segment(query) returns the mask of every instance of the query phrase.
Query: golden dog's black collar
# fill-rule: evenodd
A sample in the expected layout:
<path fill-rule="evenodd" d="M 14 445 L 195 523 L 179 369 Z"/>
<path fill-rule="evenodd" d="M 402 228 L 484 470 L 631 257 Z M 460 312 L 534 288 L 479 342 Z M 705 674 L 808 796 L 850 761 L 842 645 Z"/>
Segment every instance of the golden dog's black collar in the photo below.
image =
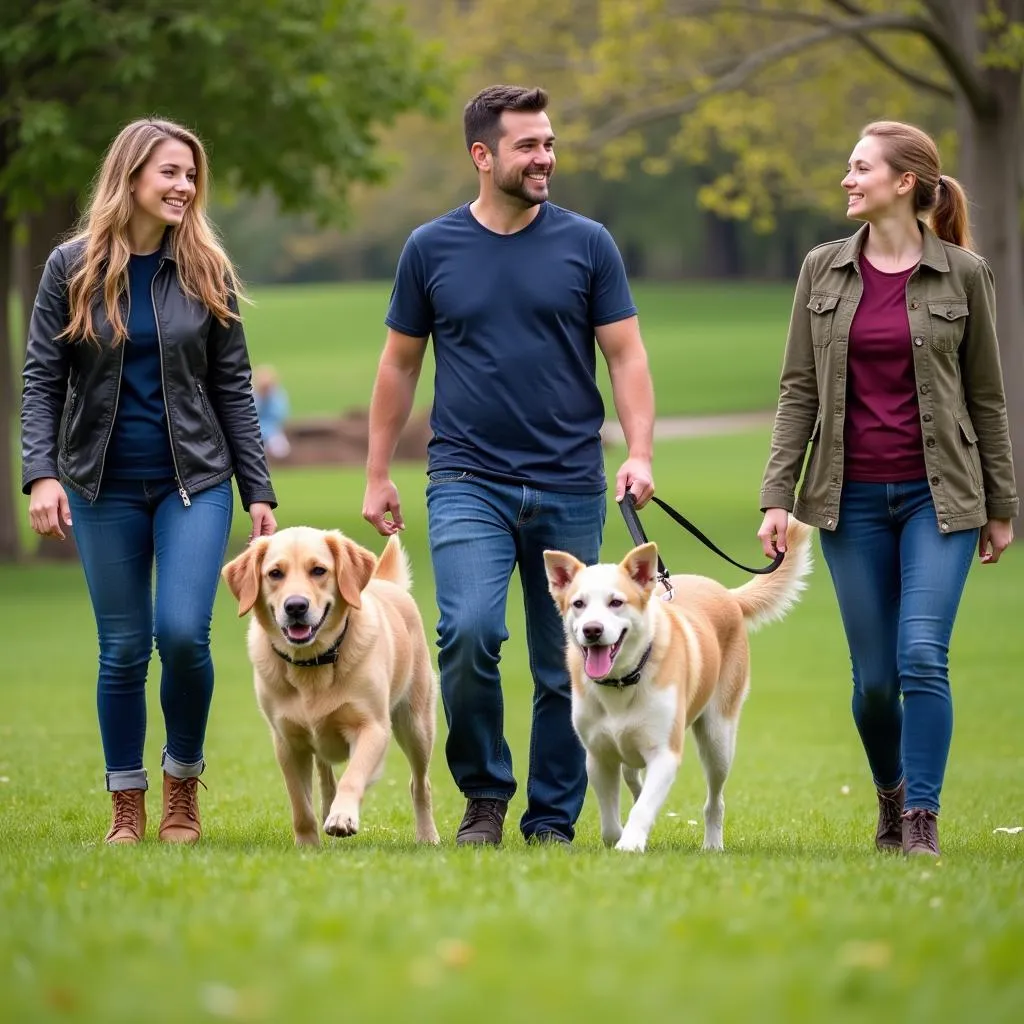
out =
<path fill-rule="evenodd" d="M 286 653 L 280 650 L 271 643 L 271 647 L 278 656 L 287 662 L 297 667 L 318 667 L 335 664 L 337 660 L 340 646 L 347 632 L 350 619 L 350 614 L 346 619 L 342 632 L 334 643 L 326 650 L 314 658 L 306 659 L 294 659 Z"/>
<path fill-rule="evenodd" d="M 637 665 L 633 671 L 622 677 L 616 678 L 592 679 L 591 681 L 598 685 L 611 687 L 620 689 L 626 687 L 636 685 L 640 679 L 644 668 L 650 656 L 653 646 L 653 642 L 648 647 Z"/>

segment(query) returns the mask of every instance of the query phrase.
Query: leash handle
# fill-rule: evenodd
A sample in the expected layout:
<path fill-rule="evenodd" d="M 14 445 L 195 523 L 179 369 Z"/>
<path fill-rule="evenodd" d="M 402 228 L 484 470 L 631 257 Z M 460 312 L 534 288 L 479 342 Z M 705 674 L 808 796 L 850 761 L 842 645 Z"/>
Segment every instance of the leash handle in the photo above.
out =
<path fill-rule="evenodd" d="M 697 527 L 671 506 L 654 495 L 651 500 L 663 510 L 667 515 L 709 549 L 734 566 L 746 572 L 757 575 L 769 574 L 779 568 L 785 557 L 785 552 L 777 552 L 775 558 L 769 565 L 756 568 L 746 566 L 730 557 L 716 545 Z M 635 496 L 628 490 L 619 505 L 628 531 L 636 545 L 647 543 L 648 539 L 640 522 L 635 505 Z M 659 553 L 659 575 L 666 580 L 669 574 Z"/>

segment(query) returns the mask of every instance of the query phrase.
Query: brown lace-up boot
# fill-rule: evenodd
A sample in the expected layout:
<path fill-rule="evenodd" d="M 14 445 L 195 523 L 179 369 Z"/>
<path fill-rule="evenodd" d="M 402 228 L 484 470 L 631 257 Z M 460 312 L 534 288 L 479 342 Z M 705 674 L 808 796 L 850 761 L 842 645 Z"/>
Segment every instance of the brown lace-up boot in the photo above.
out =
<path fill-rule="evenodd" d="M 163 814 L 158 833 L 160 841 L 179 843 L 195 843 L 201 838 L 201 826 L 198 802 L 198 787 L 201 783 L 197 776 L 180 779 L 163 772 Z"/>
<path fill-rule="evenodd" d="M 145 789 L 129 789 L 112 792 L 112 825 L 105 837 L 105 843 L 130 845 L 139 843 L 143 838 L 146 826 Z"/>
<path fill-rule="evenodd" d="M 904 811 L 902 818 L 902 841 L 904 853 L 909 856 L 925 856 L 940 857 L 937 824 L 937 815 L 930 810 L 919 808 Z"/>
<path fill-rule="evenodd" d="M 903 848 L 903 837 L 902 818 L 906 791 L 905 782 L 901 782 L 899 786 L 892 790 L 877 789 L 879 812 L 875 841 L 876 848 L 883 852 L 901 852 Z"/>

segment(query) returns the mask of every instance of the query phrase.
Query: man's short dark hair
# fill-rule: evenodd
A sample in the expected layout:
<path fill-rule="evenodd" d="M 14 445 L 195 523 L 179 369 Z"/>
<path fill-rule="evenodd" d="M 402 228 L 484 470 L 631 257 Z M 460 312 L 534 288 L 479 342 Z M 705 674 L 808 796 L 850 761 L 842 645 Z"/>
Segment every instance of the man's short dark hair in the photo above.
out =
<path fill-rule="evenodd" d="M 503 132 L 501 126 L 501 115 L 505 110 L 532 113 L 544 111 L 548 102 L 548 95 L 544 89 L 498 84 L 483 89 L 468 102 L 464 110 L 464 125 L 467 150 L 476 142 L 481 142 L 495 153 Z"/>

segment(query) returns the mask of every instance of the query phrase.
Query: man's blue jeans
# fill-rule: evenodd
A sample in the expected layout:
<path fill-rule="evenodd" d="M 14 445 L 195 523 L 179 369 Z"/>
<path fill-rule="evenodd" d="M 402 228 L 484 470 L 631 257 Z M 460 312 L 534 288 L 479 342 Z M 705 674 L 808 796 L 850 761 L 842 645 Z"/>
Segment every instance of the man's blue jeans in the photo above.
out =
<path fill-rule="evenodd" d="M 549 592 L 543 557 L 544 549 L 564 549 L 588 564 L 598 561 L 606 508 L 605 494 L 566 494 L 495 481 L 456 471 L 432 472 L 427 489 L 429 537 L 439 611 L 438 638 L 441 693 L 449 731 L 446 747 L 448 765 L 461 792 L 468 798 L 510 799 L 516 790 L 511 754 L 503 732 L 503 699 L 499 665 L 501 646 L 508 637 L 505 615 L 511 575 L 517 565 L 523 589 L 527 640 L 534 691 L 526 811 L 519 825 L 525 837 L 552 830 L 572 840 L 587 786 L 584 752 L 571 724 L 571 701 L 561 618 Z"/>
<path fill-rule="evenodd" d="M 847 482 L 842 491 L 838 530 L 820 532 L 821 547 L 832 577 L 851 654 L 853 673 L 853 714 L 877 787 L 894 788 L 906 777 L 906 808 L 925 808 L 937 813 L 952 734 L 953 713 L 948 675 L 948 650 L 955 618 L 978 539 L 978 529 L 941 533 L 927 481 L 886 484 Z"/>
<path fill-rule="evenodd" d="M 184 507 L 174 480 L 105 480 L 95 504 L 68 490 L 73 526 L 97 623 L 99 646 L 97 704 L 109 790 L 148 788 L 143 759 L 146 724 L 146 676 L 155 637 L 162 667 L 160 696 L 166 729 L 163 770 L 179 778 L 198 775 L 203 769 L 203 748 L 214 680 L 209 638 L 214 600 L 228 540 L 233 508 L 230 480 L 191 495 L 191 507 Z"/>

